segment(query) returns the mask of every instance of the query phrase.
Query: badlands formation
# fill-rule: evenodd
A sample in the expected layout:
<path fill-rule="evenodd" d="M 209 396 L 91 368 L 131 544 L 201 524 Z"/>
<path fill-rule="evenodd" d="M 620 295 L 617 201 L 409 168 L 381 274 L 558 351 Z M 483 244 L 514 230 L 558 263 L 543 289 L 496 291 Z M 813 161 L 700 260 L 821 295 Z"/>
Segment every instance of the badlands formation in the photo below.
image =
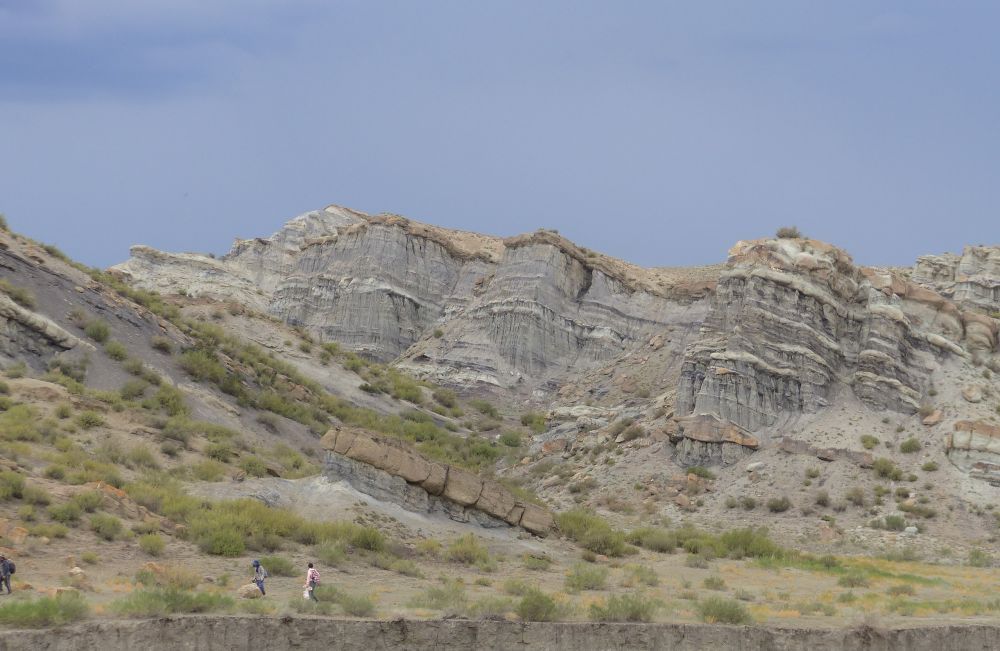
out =
<path fill-rule="evenodd" d="M 643 268 L 581 248 L 549 230 L 504 239 L 429 226 L 394 215 L 373 216 L 333 206 L 295 218 L 268 239 L 238 240 L 226 256 L 163 253 L 144 246 L 134 246 L 130 260 L 112 269 L 135 287 L 197 298 L 237 301 L 329 341 L 423 377 L 470 392 L 486 392 L 505 402 L 527 401 L 550 414 L 550 428 L 538 441 L 563 454 L 623 419 L 642 427 L 642 433 L 669 446 L 669 456 L 683 465 L 731 465 L 764 449 L 798 450 L 872 463 L 844 419 L 879 428 L 878 420 L 910 424 L 924 448 L 943 451 L 963 473 L 994 486 L 1000 483 L 1000 441 L 996 434 L 997 372 L 1000 368 L 1000 247 L 969 246 L 963 253 L 920 257 L 913 269 L 864 268 L 835 246 L 801 237 L 737 242 L 724 264 L 694 268 Z"/>

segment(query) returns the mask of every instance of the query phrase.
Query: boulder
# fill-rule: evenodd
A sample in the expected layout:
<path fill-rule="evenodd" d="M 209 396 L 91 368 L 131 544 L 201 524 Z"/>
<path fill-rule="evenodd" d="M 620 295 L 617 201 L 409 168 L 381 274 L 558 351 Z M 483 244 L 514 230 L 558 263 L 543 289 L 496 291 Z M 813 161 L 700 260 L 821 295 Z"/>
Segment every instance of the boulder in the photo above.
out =
<path fill-rule="evenodd" d="M 552 515 L 548 510 L 533 504 L 524 504 L 524 511 L 519 523 L 521 527 L 530 532 L 540 536 L 545 536 L 552 528 L 554 524 L 554 520 Z"/>
<path fill-rule="evenodd" d="M 454 467 L 450 467 L 442 496 L 462 506 L 470 506 L 477 502 L 483 490 L 483 481 L 476 475 L 464 470 Z"/>
<path fill-rule="evenodd" d="M 978 403 L 982 401 L 983 395 L 981 387 L 974 385 L 970 385 L 963 388 L 962 395 L 965 400 L 971 403 Z"/>
<path fill-rule="evenodd" d="M 365 434 L 359 433 L 356 437 L 350 448 L 345 455 L 349 458 L 378 468 L 383 469 L 387 451 L 387 447 L 382 444 L 372 437 Z"/>
<path fill-rule="evenodd" d="M 357 435 L 357 431 L 344 429 L 338 432 L 335 442 L 335 447 L 332 451 L 346 456 L 352 446 Z"/>
<path fill-rule="evenodd" d="M 922 419 L 922 424 L 926 426 L 932 426 L 936 425 L 940 423 L 943 417 L 943 413 L 941 409 L 936 409 L 930 414 Z"/>
<path fill-rule="evenodd" d="M 256 584 L 251 583 L 239 587 L 237 591 L 237 597 L 244 599 L 257 599 L 263 596 Z"/>
<path fill-rule="evenodd" d="M 431 495 L 437 496 L 443 493 L 449 472 L 449 467 L 444 465 L 431 462 L 429 465 L 429 474 L 427 478 L 421 482 L 420 486 Z"/>
<path fill-rule="evenodd" d="M 496 481 L 487 479 L 482 481 L 482 490 L 478 500 L 475 502 L 475 508 L 500 519 L 505 519 L 511 512 L 514 508 L 516 504 L 516 500 L 513 494 Z"/>

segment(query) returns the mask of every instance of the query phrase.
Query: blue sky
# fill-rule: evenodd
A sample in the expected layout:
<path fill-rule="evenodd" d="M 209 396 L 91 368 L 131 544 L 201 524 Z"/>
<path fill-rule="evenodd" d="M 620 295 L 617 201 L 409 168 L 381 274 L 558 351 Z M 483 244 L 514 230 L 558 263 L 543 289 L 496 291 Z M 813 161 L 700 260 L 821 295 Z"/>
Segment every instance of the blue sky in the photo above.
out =
<path fill-rule="evenodd" d="M 84 262 L 104 266 L 123 260 L 134 242 L 169 250 L 225 252 L 234 238 L 269 234 L 294 215 L 335 202 L 369 212 L 387 211 L 438 224 L 508 236 L 546 226 L 592 248 L 650 266 L 720 262 L 735 240 L 770 235 L 779 225 L 796 224 L 807 234 L 839 244 L 865 264 L 909 264 L 919 254 L 1000 242 L 1000 43 L 995 37 L 1000 5 L 989 2 L 573 2 L 234 0 L 0 0 L 0 208 L 15 229 L 58 246 Z"/>

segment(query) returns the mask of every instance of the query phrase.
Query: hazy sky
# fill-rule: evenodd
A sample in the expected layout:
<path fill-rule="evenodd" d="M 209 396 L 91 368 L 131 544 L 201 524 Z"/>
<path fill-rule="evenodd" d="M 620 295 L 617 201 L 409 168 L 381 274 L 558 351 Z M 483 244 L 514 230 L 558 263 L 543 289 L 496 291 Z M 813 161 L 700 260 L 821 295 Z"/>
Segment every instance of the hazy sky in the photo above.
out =
<path fill-rule="evenodd" d="M 14 229 L 59 246 L 81 261 L 102 266 L 123 260 L 134 242 L 169 250 L 225 252 L 234 237 L 266 235 L 297 214 L 335 202 L 369 212 L 387 211 L 442 225 L 508 235 L 548 226 L 589 247 L 650 266 L 722 261 L 735 240 L 766 235 L 785 223 L 844 247 L 863 263 L 908 264 L 918 255 L 1000 240 L 1000 2 L 676 2 L 196 0 L 0 0 L 0 206 Z"/>

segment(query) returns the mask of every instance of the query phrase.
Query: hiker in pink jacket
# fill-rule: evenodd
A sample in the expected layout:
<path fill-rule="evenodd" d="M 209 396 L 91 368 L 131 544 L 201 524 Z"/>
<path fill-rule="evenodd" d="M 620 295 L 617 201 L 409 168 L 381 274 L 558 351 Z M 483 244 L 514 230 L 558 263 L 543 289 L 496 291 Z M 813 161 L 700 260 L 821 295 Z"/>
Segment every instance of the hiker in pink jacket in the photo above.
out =
<path fill-rule="evenodd" d="M 318 601 L 314 594 L 315 586 L 319 583 L 320 577 L 318 572 L 314 567 L 311 561 L 308 565 L 305 588 L 307 588 L 309 600 Z"/>

